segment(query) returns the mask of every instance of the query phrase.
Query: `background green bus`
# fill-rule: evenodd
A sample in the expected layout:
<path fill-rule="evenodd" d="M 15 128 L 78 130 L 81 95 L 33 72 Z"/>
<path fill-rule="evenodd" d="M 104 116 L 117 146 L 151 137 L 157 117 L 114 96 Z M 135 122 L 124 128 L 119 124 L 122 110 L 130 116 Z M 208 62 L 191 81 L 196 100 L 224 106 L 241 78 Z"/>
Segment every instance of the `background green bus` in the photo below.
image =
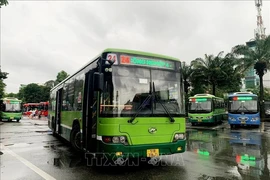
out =
<path fill-rule="evenodd" d="M 2 114 L 1 120 L 9 120 L 7 121 L 17 120 L 17 122 L 19 122 L 22 116 L 22 111 L 21 100 L 17 99 L 18 98 L 7 97 L 2 99 L 1 100 L 1 116 Z"/>
<path fill-rule="evenodd" d="M 215 123 L 213 124 L 221 123 L 223 119 L 225 119 L 226 114 L 225 107 L 224 99 L 215 96 L 210 94 L 198 94 L 194 96 L 189 98 L 189 107 L 188 112 L 189 122 L 193 125 L 200 124 L 204 124 Z"/>
<path fill-rule="evenodd" d="M 49 118 L 49 126 L 52 130 L 54 134 L 58 134 L 70 142 L 76 150 L 99 154 L 103 154 L 110 153 L 114 158 L 139 157 L 151 157 L 184 152 L 186 143 L 185 134 L 186 130 L 183 88 L 183 83 L 181 73 L 181 64 L 179 60 L 171 57 L 144 52 L 130 50 L 116 49 L 106 49 L 94 59 L 79 70 L 52 89 L 50 95 Z"/>

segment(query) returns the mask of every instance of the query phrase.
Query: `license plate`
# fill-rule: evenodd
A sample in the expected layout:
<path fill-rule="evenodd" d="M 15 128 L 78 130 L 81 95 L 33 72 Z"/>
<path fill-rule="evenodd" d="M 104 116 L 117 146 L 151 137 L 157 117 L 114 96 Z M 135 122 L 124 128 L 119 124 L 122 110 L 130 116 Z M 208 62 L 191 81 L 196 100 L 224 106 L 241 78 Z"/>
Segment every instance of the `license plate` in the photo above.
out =
<path fill-rule="evenodd" d="M 241 124 L 245 124 L 246 122 L 245 121 L 241 121 Z"/>
<path fill-rule="evenodd" d="M 15 117 L 11 117 L 9 118 L 13 120 L 14 118 Z"/>
<path fill-rule="evenodd" d="M 155 157 L 159 156 L 159 149 L 148 149 L 147 152 L 147 157 Z"/>
<path fill-rule="evenodd" d="M 202 119 L 198 119 L 198 122 L 202 122 Z"/>

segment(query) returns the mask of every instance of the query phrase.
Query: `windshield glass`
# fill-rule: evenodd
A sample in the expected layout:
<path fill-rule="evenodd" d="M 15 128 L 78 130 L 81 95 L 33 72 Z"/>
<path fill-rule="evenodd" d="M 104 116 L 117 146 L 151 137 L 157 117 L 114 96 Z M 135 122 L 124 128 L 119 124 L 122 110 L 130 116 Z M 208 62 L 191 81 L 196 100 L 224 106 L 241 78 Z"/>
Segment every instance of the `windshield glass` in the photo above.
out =
<path fill-rule="evenodd" d="M 20 112 L 21 110 L 21 103 L 19 102 L 4 102 L 4 112 Z"/>
<path fill-rule="evenodd" d="M 228 111 L 232 113 L 242 113 L 240 112 L 251 113 L 258 112 L 258 104 L 257 100 L 250 100 L 248 101 L 229 101 L 229 107 Z"/>
<path fill-rule="evenodd" d="M 196 113 L 205 113 L 203 112 L 207 113 L 211 112 L 212 108 L 212 100 L 210 99 L 198 99 L 194 100 L 195 101 L 190 100 L 189 105 L 189 112 Z"/>
<path fill-rule="evenodd" d="M 179 116 L 180 114 L 184 114 L 184 108 L 182 95 L 180 93 L 181 86 L 180 85 L 180 72 L 177 72 L 169 70 L 155 70 L 147 68 L 137 67 L 113 66 L 111 76 L 107 73 L 105 80 L 105 89 L 102 94 L 101 99 L 101 116 L 126 116 L 130 117 L 137 113 L 138 113 L 138 116 L 152 116 L 153 113 L 156 116 L 168 116 L 165 110 L 160 103 L 164 105 L 172 116 Z M 155 90 L 156 98 L 151 95 L 151 91 Z M 152 82 L 155 84 L 153 88 Z M 143 108 L 139 111 L 138 110 L 139 108 Z"/>

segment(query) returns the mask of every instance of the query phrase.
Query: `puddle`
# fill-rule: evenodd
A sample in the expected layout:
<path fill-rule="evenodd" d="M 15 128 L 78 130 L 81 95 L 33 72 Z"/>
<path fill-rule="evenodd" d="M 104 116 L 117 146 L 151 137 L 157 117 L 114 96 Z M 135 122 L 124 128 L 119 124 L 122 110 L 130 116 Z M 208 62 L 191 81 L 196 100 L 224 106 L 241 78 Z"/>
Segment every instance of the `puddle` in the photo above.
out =
<path fill-rule="evenodd" d="M 48 126 L 48 124 L 36 124 L 36 123 L 33 125 L 38 126 Z"/>
<path fill-rule="evenodd" d="M 48 130 L 42 130 L 40 131 L 36 131 L 34 132 L 41 133 L 50 133 L 50 131 Z"/>
<path fill-rule="evenodd" d="M 7 146 L 11 146 L 15 144 L 6 144 L 8 145 L 4 145 Z"/>

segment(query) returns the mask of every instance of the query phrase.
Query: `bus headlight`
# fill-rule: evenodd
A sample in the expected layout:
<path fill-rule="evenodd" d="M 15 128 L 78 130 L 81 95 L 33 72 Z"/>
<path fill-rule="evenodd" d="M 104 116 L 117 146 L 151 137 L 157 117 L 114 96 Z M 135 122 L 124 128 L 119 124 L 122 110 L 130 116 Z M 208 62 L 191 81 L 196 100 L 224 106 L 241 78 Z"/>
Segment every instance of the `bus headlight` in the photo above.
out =
<path fill-rule="evenodd" d="M 128 142 L 126 137 L 124 136 L 103 136 L 102 139 L 102 141 L 106 143 L 121 144 L 128 145 Z"/>
<path fill-rule="evenodd" d="M 120 139 L 119 141 L 119 137 L 116 136 L 112 138 L 112 142 L 115 143 L 119 143 Z"/>
<path fill-rule="evenodd" d="M 251 120 L 251 121 L 255 121 L 259 120 L 259 117 L 253 117 Z"/>
<path fill-rule="evenodd" d="M 121 143 L 124 144 L 125 144 L 126 140 L 127 139 L 123 136 L 119 136 L 121 137 L 119 138 Z"/>
<path fill-rule="evenodd" d="M 174 141 L 181 140 L 185 139 L 185 134 L 181 133 L 176 133 L 174 136 Z"/>
<path fill-rule="evenodd" d="M 229 117 L 228 119 L 232 121 L 236 121 L 237 120 L 233 117 Z"/>

